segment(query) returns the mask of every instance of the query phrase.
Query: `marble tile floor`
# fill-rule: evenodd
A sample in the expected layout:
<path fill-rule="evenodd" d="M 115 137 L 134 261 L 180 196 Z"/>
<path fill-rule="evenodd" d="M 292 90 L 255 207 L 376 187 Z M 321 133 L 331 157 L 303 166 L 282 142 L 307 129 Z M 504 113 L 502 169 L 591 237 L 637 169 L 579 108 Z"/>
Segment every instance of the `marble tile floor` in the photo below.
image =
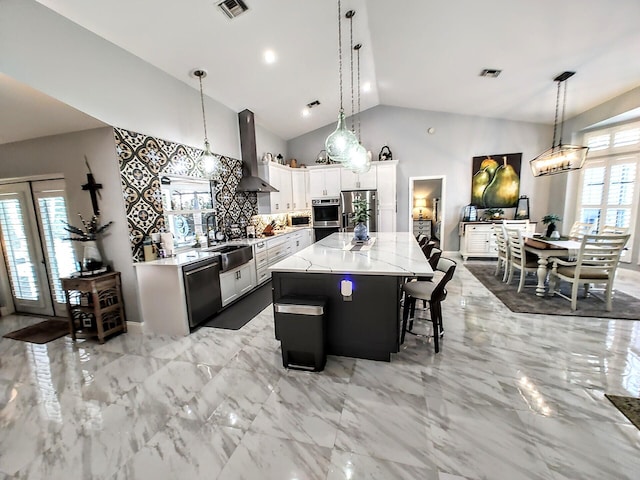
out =
<path fill-rule="evenodd" d="M 410 336 L 390 363 L 330 356 L 325 371 L 317 374 L 282 369 L 279 344 L 273 337 L 273 315 L 268 307 L 240 331 L 201 328 L 185 338 L 129 333 L 114 337 L 102 346 L 89 340 L 73 343 L 67 336 L 41 346 L 0 337 L 0 480 L 9 479 L 249 479 L 328 479 L 515 480 L 640 479 L 640 432 L 602 396 L 605 392 L 640 397 L 640 321 L 515 314 L 510 312 L 462 266 L 448 287 L 449 295 L 443 306 L 446 334 L 437 356 L 429 339 Z M 38 321 L 33 317 L 11 316 L 0 319 L 0 335 Z M 619 278 L 618 288 L 639 296 L 638 273 Z"/>

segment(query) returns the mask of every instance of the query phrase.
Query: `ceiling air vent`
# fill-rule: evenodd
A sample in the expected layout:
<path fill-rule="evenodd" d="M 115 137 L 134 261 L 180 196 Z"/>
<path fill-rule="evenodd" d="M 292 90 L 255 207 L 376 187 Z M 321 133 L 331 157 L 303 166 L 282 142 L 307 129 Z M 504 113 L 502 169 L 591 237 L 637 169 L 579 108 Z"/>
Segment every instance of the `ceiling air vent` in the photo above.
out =
<path fill-rule="evenodd" d="M 218 7 L 231 19 L 235 18 L 248 10 L 247 5 L 241 0 L 226 0 L 218 3 Z"/>
<path fill-rule="evenodd" d="M 499 76 L 502 71 L 503 70 L 495 69 L 483 69 L 480 74 L 480 76 L 484 77 L 495 78 Z"/>

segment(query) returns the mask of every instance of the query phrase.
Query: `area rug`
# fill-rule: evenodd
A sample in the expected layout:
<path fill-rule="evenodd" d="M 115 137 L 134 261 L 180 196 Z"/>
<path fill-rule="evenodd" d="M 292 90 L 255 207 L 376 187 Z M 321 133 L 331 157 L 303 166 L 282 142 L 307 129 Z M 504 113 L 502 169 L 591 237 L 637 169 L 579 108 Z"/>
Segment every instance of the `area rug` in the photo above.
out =
<path fill-rule="evenodd" d="M 528 275 L 525 281 L 525 286 L 521 293 L 517 292 L 519 277 L 515 272 L 511 284 L 502 283 L 502 275 L 495 276 L 495 265 L 481 265 L 465 264 L 466 268 L 488 289 L 504 304 L 513 312 L 522 313 L 608 318 L 617 319 L 640 320 L 640 299 L 631 296 L 619 291 L 614 291 L 611 313 L 605 310 L 605 302 L 593 295 L 583 299 L 579 291 L 577 311 L 572 311 L 570 301 L 558 296 L 537 297 L 535 293 L 537 281 L 536 275 Z M 570 285 L 564 281 L 560 286 L 563 294 L 570 296 Z"/>
<path fill-rule="evenodd" d="M 5 334 L 4 337 L 36 344 L 44 344 L 61 337 L 69 333 L 69 323 L 65 320 L 47 320 L 33 325 Z"/>
<path fill-rule="evenodd" d="M 235 303 L 226 308 L 210 321 L 202 326 L 216 328 L 235 330 L 239 330 L 259 313 L 272 303 L 272 286 L 271 281 L 269 281 L 248 295 L 242 298 Z"/>
<path fill-rule="evenodd" d="M 640 398 L 622 396 L 606 394 L 605 395 L 621 413 L 622 413 L 640 430 Z"/>

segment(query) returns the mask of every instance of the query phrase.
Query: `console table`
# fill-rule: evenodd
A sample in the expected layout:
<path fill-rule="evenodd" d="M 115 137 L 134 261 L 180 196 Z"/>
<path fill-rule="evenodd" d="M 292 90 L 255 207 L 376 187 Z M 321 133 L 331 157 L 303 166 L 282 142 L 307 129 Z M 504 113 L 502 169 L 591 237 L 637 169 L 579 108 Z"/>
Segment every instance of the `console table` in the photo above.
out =
<path fill-rule="evenodd" d="M 85 277 L 79 277 L 61 278 L 62 286 L 65 291 L 69 321 L 70 333 L 74 341 L 78 338 L 97 338 L 100 343 L 104 343 L 106 337 L 117 332 L 126 332 L 127 328 L 121 289 L 120 272 L 109 272 L 95 276 Z"/>

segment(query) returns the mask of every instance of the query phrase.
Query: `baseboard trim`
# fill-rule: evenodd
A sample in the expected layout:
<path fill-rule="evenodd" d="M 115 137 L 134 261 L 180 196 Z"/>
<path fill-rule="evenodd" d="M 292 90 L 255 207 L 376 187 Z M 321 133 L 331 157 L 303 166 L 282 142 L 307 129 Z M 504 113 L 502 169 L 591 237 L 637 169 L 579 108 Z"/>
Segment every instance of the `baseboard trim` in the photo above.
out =
<path fill-rule="evenodd" d="M 127 321 L 127 331 L 133 333 L 138 333 L 143 334 L 144 332 L 144 323 L 142 322 L 133 322 Z"/>

